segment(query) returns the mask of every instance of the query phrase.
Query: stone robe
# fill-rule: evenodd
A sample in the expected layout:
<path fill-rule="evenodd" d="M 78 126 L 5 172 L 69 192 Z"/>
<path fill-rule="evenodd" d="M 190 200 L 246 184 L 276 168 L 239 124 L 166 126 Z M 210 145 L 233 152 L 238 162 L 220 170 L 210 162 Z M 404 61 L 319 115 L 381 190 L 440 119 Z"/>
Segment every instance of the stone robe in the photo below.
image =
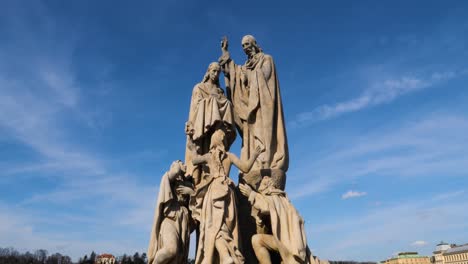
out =
<path fill-rule="evenodd" d="M 285 192 L 275 188 L 270 188 L 268 191 L 261 193 L 252 192 L 249 198 L 249 202 L 253 205 L 254 213 L 256 212 L 258 217 L 257 223 L 269 223 L 269 228 L 272 234 L 279 242 L 283 244 L 286 248 L 300 264 L 309 263 L 313 259 L 308 251 L 306 235 L 305 236 L 304 221 L 296 209 L 288 199 L 286 196 Z M 315 261 L 311 263 L 315 264 Z"/>
<path fill-rule="evenodd" d="M 203 156 L 207 162 L 207 166 L 210 170 L 209 178 L 207 178 L 197 186 L 195 195 L 191 199 L 191 203 L 195 201 L 195 205 L 191 208 L 194 217 L 199 223 L 199 236 L 195 264 L 206 264 L 219 263 L 219 258 L 216 252 L 215 243 L 218 240 L 224 243 L 229 252 L 229 256 L 233 259 L 235 264 L 239 264 L 244 263 L 244 257 L 240 251 L 240 247 L 237 206 L 234 182 L 229 178 L 230 162 L 225 152 L 213 150 Z"/>
<path fill-rule="evenodd" d="M 189 210 L 184 206 L 179 203 L 175 190 L 176 186 L 171 186 L 167 173 L 162 178 L 154 215 L 154 219 L 151 234 L 147 255 L 149 264 L 153 264 L 157 251 L 163 247 L 176 247 L 177 255 L 172 264 L 186 264 L 189 250 L 190 228 L 190 219 Z M 176 236 L 178 243 L 175 245 L 168 245 L 164 243 L 164 236 Z"/>
<path fill-rule="evenodd" d="M 226 97 L 222 89 L 218 87 L 215 89 L 210 89 L 207 83 L 203 83 L 196 84 L 193 90 L 188 121 L 192 125 L 193 133 L 191 140 L 200 148 L 200 154 L 202 155 L 208 152 L 210 145 L 210 139 L 212 131 L 218 125 L 222 125 L 226 127 L 226 137 L 229 145 L 232 143 L 235 137 L 235 133 L 233 115 L 231 102 Z M 199 170 L 195 171 L 197 167 L 192 164 L 192 152 L 186 147 L 185 164 L 187 164 L 187 173 L 191 175 L 195 178 L 195 182 L 197 183 L 201 180 L 202 174 Z"/>
<path fill-rule="evenodd" d="M 242 141 L 241 159 L 248 160 L 253 154 L 256 146 L 261 146 L 266 149 L 258 158 L 251 171 L 255 175 L 255 179 L 246 179 L 248 183 L 254 186 L 260 181 L 259 170 L 264 169 L 269 169 L 275 171 L 279 171 L 280 177 L 284 178 L 284 173 L 288 170 L 289 158 L 287 140 L 280 89 L 275 66 L 272 57 L 260 51 L 242 66 L 236 65 L 231 59 L 222 67 L 225 74 L 227 95 L 233 104 L 236 124 L 242 136 L 243 142 Z M 279 187 L 284 188 L 285 179 L 280 179 L 281 183 Z M 246 82 L 242 81 L 246 78 Z"/>

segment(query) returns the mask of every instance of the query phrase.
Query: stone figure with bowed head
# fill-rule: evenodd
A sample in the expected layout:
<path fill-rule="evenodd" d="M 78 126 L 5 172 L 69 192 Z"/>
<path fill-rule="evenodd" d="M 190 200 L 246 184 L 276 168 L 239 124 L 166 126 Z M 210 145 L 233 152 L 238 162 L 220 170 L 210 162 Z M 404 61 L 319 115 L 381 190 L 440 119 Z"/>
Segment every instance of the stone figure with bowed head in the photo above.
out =
<path fill-rule="evenodd" d="M 183 186 L 191 190 L 191 183 L 185 179 L 185 165 L 180 161 L 174 161 L 171 166 L 168 172 L 164 174 L 161 180 L 158 197 L 155 210 L 154 219 L 147 255 L 149 264 L 165 264 L 163 263 L 183 264 L 187 263 L 189 245 L 189 241 L 191 230 L 191 217 L 188 208 L 188 195 L 176 191 Z"/>
<path fill-rule="evenodd" d="M 287 197 L 285 192 L 276 188 L 273 181 L 269 176 L 264 176 L 257 191 L 253 190 L 248 184 L 239 184 L 240 192 L 247 197 L 253 208 L 253 213 L 257 216 L 257 225 L 268 225 L 266 234 L 255 234 L 251 240 L 255 254 L 260 264 L 271 264 L 272 262 L 269 251 L 276 251 L 281 257 L 283 263 L 294 264 L 302 264 L 309 263 L 316 264 L 316 261 L 308 249 L 304 226 L 304 221 Z"/>
<path fill-rule="evenodd" d="M 247 56 L 247 60 L 244 65 L 236 65 L 229 55 L 227 38 L 224 38 L 221 44 L 222 48 L 222 55 L 219 61 L 225 76 L 226 89 L 228 99 L 232 101 L 236 125 L 242 137 L 241 159 L 247 160 L 254 155 L 256 146 L 262 146 L 265 150 L 257 159 L 250 173 L 241 175 L 242 180 L 256 187 L 263 177 L 261 175 L 267 173 L 279 182 L 275 182 L 278 188 L 285 189 L 285 176 L 289 163 L 289 157 L 282 102 L 276 68 L 272 57 L 264 53 L 253 36 L 247 35 L 242 38 L 242 48 Z"/>
<path fill-rule="evenodd" d="M 222 129 L 218 129 L 212 134 L 209 151 L 203 155 L 198 155 L 192 144 L 193 157 L 192 161 L 194 165 L 205 163 L 209 171 L 209 177 L 202 180 L 196 188 L 196 192 L 192 198 L 196 200 L 196 206 L 192 209 L 192 213 L 199 222 L 199 236 L 195 263 L 199 264 L 210 263 L 244 263 L 244 258 L 240 251 L 239 244 L 239 236 L 235 187 L 234 182 L 229 178 L 229 174 L 232 163 L 243 172 L 248 172 L 251 168 L 255 160 L 262 151 L 260 147 L 257 147 L 249 160 L 245 161 L 241 160 L 234 155 L 226 150 L 225 133 Z"/>
<path fill-rule="evenodd" d="M 211 62 L 201 82 L 195 85 L 192 94 L 188 121 L 186 123 L 187 144 L 192 144 L 192 142 L 198 147 L 201 154 L 207 153 L 209 149 L 211 135 L 216 129 L 220 128 L 225 129 L 228 146 L 231 145 L 235 138 L 235 131 L 232 106 L 230 101 L 226 97 L 219 83 L 220 65 L 216 62 Z M 187 146 L 185 161 L 187 165 L 188 174 L 192 176 L 196 186 L 201 180 L 201 178 L 207 174 L 204 170 L 203 166 L 194 166 L 192 163 L 192 153 Z"/>

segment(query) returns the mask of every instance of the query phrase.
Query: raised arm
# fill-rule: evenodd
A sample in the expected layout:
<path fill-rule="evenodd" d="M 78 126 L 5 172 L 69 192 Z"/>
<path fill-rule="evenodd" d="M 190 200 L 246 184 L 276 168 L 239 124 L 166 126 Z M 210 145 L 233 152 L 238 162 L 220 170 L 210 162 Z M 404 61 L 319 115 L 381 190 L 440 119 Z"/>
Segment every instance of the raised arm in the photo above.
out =
<path fill-rule="evenodd" d="M 253 154 L 249 160 L 248 161 L 244 161 L 240 159 L 235 155 L 229 152 L 228 151 L 228 155 L 232 163 L 240 170 L 245 173 L 249 172 L 253 165 L 255 161 L 262 151 L 261 147 L 257 146 Z"/>
<path fill-rule="evenodd" d="M 211 155 L 208 153 L 204 155 L 199 155 L 198 153 L 194 153 L 193 156 L 192 163 L 193 165 L 197 165 L 205 163 L 207 163 L 209 159 L 209 155 Z"/>
<path fill-rule="evenodd" d="M 228 50 L 228 40 L 226 36 L 222 38 L 221 45 L 222 54 L 218 60 L 218 61 L 222 67 L 231 60 L 229 51 Z"/>
<path fill-rule="evenodd" d="M 207 163 L 209 159 L 209 155 L 211 155 L 208 153 L 204 155 L 199 155 L 197 151 L 198 147 L 194 144 L 192 140 L 189 137 L 188 145 L 187 143 L 188 148 L 191 152 L 192 156 L 192 164 L 196 166 L 197 165 L 204 163 Z"/>

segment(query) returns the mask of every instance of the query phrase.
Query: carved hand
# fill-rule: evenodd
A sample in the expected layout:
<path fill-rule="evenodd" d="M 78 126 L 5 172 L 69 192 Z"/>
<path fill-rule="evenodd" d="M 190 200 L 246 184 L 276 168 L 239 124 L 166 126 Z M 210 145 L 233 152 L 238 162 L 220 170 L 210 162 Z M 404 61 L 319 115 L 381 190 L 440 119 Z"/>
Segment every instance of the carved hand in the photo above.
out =
<path fill-rule="evenodd" d="M 188 195 L 192 195 L 194 194 L 194 190 L 192 188 L 185 186 L 184 186 L 181 185 L 177 187 L 176 190 L 178 194 Z"/>
<path fill-rule="evenodd" d="M 252 189 L 249 185 L 245 184 L 239 184 L 239 187 L 240 191 L 244 196 L 249 197 L 252 191 Z"/>
<path fill-rule="evenodd" d="M 265 149 L 261 146 L 256 146 L 255 151 L 254 149 L 254 153 L 255 157 L 258 157 L 261 153 L 265 151 Z"/>
<path fill-rule="evenodd" d="M 228 40 L 226 36 L 224 36 L 221 42 L 221 46 L 223 53 L 227 52 L 228 50 Z"/>
<path fill-rule="evenodd" d="M 223 39 L 221 42 L 222 55 L 219 57 L 218 61 L 222 67 L 230 60 L 230 54 L 228 50 L 228 42 L 227 37 L 223 37 Z"/>

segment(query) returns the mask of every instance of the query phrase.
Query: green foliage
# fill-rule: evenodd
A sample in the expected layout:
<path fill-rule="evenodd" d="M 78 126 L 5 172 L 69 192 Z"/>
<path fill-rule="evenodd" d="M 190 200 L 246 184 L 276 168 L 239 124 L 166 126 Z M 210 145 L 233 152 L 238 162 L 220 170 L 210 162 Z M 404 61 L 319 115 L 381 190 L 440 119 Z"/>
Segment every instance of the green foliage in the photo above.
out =
<path fill-rule="evenodd" d="M 35 250 L 34 254 L 29 252 L 24 253 L 20 253 L 13 248 L 0 248 L 0 264 L 72 264 L 71 257 L 62 255 L 60 253 L 56 253 L 49 256 L 47 251 L 43 249 Z"/>

